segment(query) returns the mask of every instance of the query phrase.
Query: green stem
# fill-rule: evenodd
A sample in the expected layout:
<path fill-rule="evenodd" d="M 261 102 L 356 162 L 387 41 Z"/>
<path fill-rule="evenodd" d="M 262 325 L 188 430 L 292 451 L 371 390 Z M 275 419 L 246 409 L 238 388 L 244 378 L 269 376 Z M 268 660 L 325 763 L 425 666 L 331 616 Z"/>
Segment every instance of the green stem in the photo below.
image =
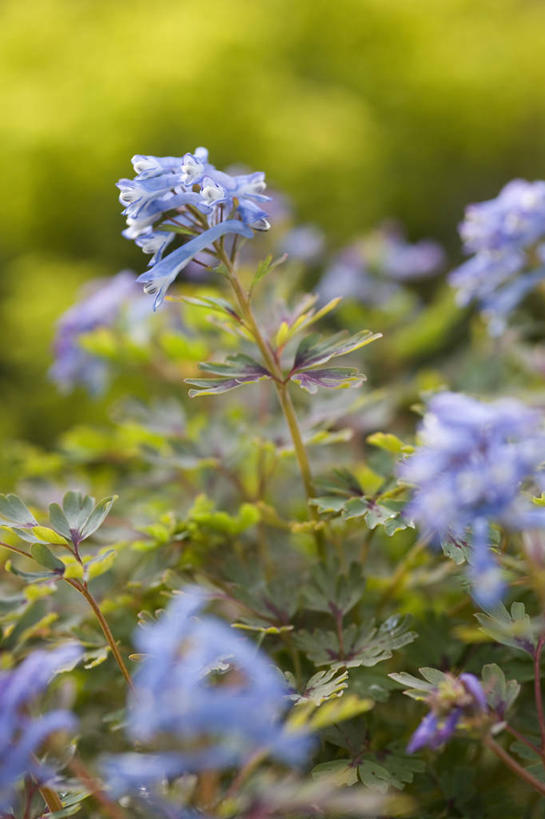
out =
<path fill-rule="evenodd" d="M 235 295 L 238 307 L 245 325 L 253 337 L 259 349 L 267 368 L 271 375 L 284 416 L 288 426 L 305 491 L 311 519 L 318 522 L 319 518 L 317 511 L 310 501 L 316 496 L 310 465 L 292 400 L 280 366 L 271 348 L 262 335 L 252 311 L 249 299 L 237 276 L 232 263 L 221 247 L 217 246 L 218 253 L 229 272 L 229 281 Z M 317 531 L 315 535 L 319 553 L 323 557 L 325 553 L 322 531 Z"/>
<path fill-rule="evenodd" d="M 95 598 L 88 589 L 86 585 L 75 580 L 65 578 L 70 585 L 82 594 L 92 609 L 99 623 L 109 645 L 112 651 L 114 657 L 130 689 L 134 690 L 132 679 L 124 662 L 112 632 Z"/>
<path fill-rule="evenodd" d="M 491 737 L 487 736 L 484 740 L 484 744 L 511 769 L 513 773 L 525 781 L 541 794 L 545 796 L 545 783 L 541 782 L 536 778 L 527 770 L 520 765 L 508 752 Z"/>

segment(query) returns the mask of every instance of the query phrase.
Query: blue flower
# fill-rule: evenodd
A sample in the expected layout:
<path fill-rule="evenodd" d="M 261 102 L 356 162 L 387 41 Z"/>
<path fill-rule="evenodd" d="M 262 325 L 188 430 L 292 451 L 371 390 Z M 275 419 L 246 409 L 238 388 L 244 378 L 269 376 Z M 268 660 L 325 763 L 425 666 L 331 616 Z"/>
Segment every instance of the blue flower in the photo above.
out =
<path fill-rule="evenodd" d="M 96 280 L 86 288 L 84 297 L 63 314 L 58 323 L 54 344 L 55 362 L 49 372 L 50 377 L 55 381 L 61 390 L 66 392 L 81 384 L 95 394 L 100 393 L 105 387 L 108 375 L 107 365 L 103 361 L 89 353 L 80 344 L 80 337 L 99 327 L 111 326 L 117 319 L 124 306 L 139 296 L 135 285 L 136 279 L 132 273 L 124 271 L 109 279 Z"/>
<path fill-rule="evenodd" d="M 224 769 L 242 762 L 257 752 L 268 753 L 292 765 L 304 760 L 309 750 L 309 736 L 305 733 L 285 730 L 282 717 L 288 706 L 288 690 L 279 672 L 254 645 L 221 621 L 209 615 L 198 616 L 207 600 L 206 593 L 195 587 L 190 587 L 172 601 L 167 610 L 156 623 L 142 627 L 135 640 L 138 651 L 144 658 L 135 676 L 135 690 L 129 701 L 127 732 L 134 741 L 148 743 L 170 737 L 170 751 L 143 757 L 133 754 L 105 760 L 105 770 L 116 793 L 128 792 L 164 779 L 203 769 Z M 179 750 L 171 751 L 173 741 Z"/>
<path fill-rule="evenodd" d="M 285 235 L 280 245 L 280 253 L 287 253 L 290 258 L 299 260 L 306 263 L 312 263 L 317 261 L 324 249 L 325 243 L 324 235 L 320 229 L 310 224 L 294 228 Z"/>
<path fill-rule="evenodd" d="M 232 233 L 241 235 L 247 238 L 252 238 L 252 231 L 241 222 L 237 220 L 230 220 L 226 222 L 221 222 L 187 242 L 162 259 L 147 271 L 139 276 L 136 281 L 144 284 L 144 293 L 155 294 L 154 311 L 158 308 L 164 300 L 167 289 L 186 265 L 199 253 L 210 246 L 222 236 Z"/>
<path fill-rule="evenodd" d="M 75 726 L 75 717 L 65 710 L 53 711 L 41 717 L 33 718 L 28 715 L 28 706 L 48 685 L 56 674 L 69 669 L 78 661 L 83 652 L 78 644 L 67 644 L 49 652 L 40 650 L 35 651 L 13 670 L 0 672 L 0 810 L 6 811 L 10 809 L 17 783 L 29 772 L 38 782 L 44 782 L 52 777 L 52 772 L 37 763 L 33 757 L 48 736 L 58 731 L 71 731 Z"/>
<path fill-rule="evenodd" d="M 521 490 L 521 483 L 529 478 L 542 485 L 545 475 L 539 468 L 545 454 L 545 438 L 540 428 L 540 414 L 513 400 L 502 400 L 491 403 L 484 403 L 464 395 L 445 392 L 432 397 L 419 432 L 419 447 L 399 468 L 400 477 L 415 487 L 412 499 L 405 513 L 416 520 L 426 535 L 438 540 L 450 538 L 461 540 L 470 535 L 473 548 L 470 564 L 470 572 L 476 600 L 485 607 L 497 602 L 502 592 L 503 585 L 500 571 L 490 551 L 490 524 L 496 523 L 513 530 L 545 526 L 545 510 L 533 506 Z"/>
<path fill-rule="evenodd" d="M 491 335 L 499 335 L 505 328 L 507 315 L 514 309 L 531 289 L 545 277 L 541 247 L 538 243 L 545 235 L 545 182 L 540 181 L 531 183 L 524 180 L 514 180 L 505 186 L 495 199 L 471 205 L 466 208 L 465 218 L 459 229 L 466 253 L 475 255 L 450 273 L 449 282 L 457 291 L 457 302 L 464 306 L 473 300 L 477 301 L 489 325 Z M 531 269 L 533 273 L 517 278 L 526 269 Z"/>
<path fill-rule="evenodd" d="M 469 728 L 473 724 L 478 725 L 487 712 L 487 700 L 479 680 L 474 674 L 464 673 L 457 678 L 451 674 L 444 674 L 442 680 L 424 697 L 431 709 L 413 734 L 407 746 L 407 753 L 413 753 L 425 746 L 435 750 L 443 746 L 454 734 L 462 719 Z"/>
<path fill-rule="evenodd" d="M 388 224 L 378 229 L 344 249 L 336 258 L 326 272 L 319 286 L 320 294 L 324 300 L 339 296 L 351 298 L 365 303 L 371 306 L 381 306 L 402 291 L 399 283 L 430 276 L 438 273 L 444 263 L 444 251 L 437 243 L 430 240 L 423 240 L 414 244 L 407 242 L 401 230 L 396 226 Z"/>
<path fill-rule="evenodd" d="M 158 157 L 138 155 L 133 158 L 133 165 L 137 175 L 134 179 L 122 179 L 117 183 L 127 222 L 123 235 L 137 243 L 145 253 L 152 254 L 153 275 L 146 273 L 139 279 L 147 285 L 145 291 L 156 294 L 154 310 L 161 304 L 168 286 L 196 253 L 206 249 L 213 255 L 217 255 L 212 245 L 216 238 L 230 234 L 238 234 L 247 238 L 252 238 L 252 230 L 266 230 L 270 227 L 266 212 L 261 205 L 270 199 L 264 193 L 266 186 L 264 173 L 260 172 L 234 175 L 219 170 L 209 163 L 207 150 L 201 147 L 181 157 Z M 174 239 L 187 236 L 195 236 L 164 259 L 165 252 Z M 220 233 L 209 233 L 223 225 Z"/>

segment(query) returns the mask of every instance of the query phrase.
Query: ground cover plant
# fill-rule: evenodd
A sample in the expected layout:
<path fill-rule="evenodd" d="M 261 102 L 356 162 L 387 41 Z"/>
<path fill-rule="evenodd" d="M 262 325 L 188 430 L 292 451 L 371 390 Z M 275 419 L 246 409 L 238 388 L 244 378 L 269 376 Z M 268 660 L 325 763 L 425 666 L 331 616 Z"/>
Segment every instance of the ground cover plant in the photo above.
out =
<path fill-rule="evenodd" d="M 67 430 L 54 451 L 18 447 L 10 456 L 18 487 L 0 497 L 4 568 L 1 581 L 0 815 L 4 817 L 246 817 L 539 817 L 545 815 L 545 716 L 541 684 L 545 623 L 545 477 L 544 376 L 545 182 L 511 181 L 492 200 L 469 206 L 459 230 L 468 260 L 456 266 L 431 238 L 410 242 L 399 225 L 387 224 L 332 251 L 317 226 L 295 226 L 284 196 L 267 191 L 264 172 L 216 169 L 203 147 L 179 157 L 134 156 L 134 176 L 118 181 L 127 237 L 151 257 L 144 273 L 123 272 L 91 283 L 58 322 L 50 382 L 76 399 L 83 389 L 112 402 L 109 421 Z"/>

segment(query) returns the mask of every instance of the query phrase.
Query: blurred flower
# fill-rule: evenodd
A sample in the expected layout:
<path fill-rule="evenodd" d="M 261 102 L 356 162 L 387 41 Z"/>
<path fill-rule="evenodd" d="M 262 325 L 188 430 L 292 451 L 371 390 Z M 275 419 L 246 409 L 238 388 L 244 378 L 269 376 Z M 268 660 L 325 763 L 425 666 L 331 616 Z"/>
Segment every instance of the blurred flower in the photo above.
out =
<path fill-rule="evenodd" d="M 150 263 L 151 269 L 139 279 L 147 285 L 145 292 L 155 293 L 154 310 L 162 303 L 166 290 L 182 269 L 199 253 L 207 249 L 214 255 L 213 243 L 221 236 L 236 234 L 249 238 L 253 236 L 252 230 L 266 230 L 270 227 L 266 212 L 262 205 L 270 198 L 264 194 L 266 186 L 265 176 L 262 172 L 231 174 L 218 170 L 208 162 L 208 151 L 201 147 L 179 158 L 171 157 L 134 156 L 132 160 L 136 175 L 135 179 L 121 179 L 117 184 L 127 220 L 127 227 L 123 234 L 126 238 L 132 239 L 148 254 L 153 255 Z M 164 252 L 176 236 L 189 237 L 185 244 L 175 250 L 163 261 Z"/>
<path fill-rule="evenodd" d="M 37 762 L 33 757 L 48 736 L 58 731 L 72 731 L 76 721 L 72 714 L 63 710 L 52 711 L 42 717 L 32 718 L 28 713 L 28 706 L 48 685 L 56 674 L 73 666 L 82 654 L 80 646 L 72 642 L 51 651 L 36 650 L 13 670 L 0 672 L 0 810 L 9 812 L 15 785 L 27 774 L 31 774 L 40 784 L 52 778 L 53 773 Z"/>
<path fill-rule="evenodd" d="M 309 264 L 317 261 L 324 249 L 325 245 L 325 239 L 321 230 L 313 225 L 302 225 L 291 230 L 283 237 L 279 249 L 281 253 L 287 253 L 290 258 L 299 260 L 305 263 Z"/>
<path fill-rule="evenodd" d="M 129 736 L 140 743 L 149 743 L 161 737 L 175 742 L 179 750 L 149 755 L 132 754 L 108 758 L 105 763 L 106 774 L 114 791 L 120 793 L 151 786 L 161 780 L 204 769 L 226 768 L 246 760 L 255 752 L 266 752 L 291 764 L 304 760 L 309 749 L 309 737 L 304 732 L 287 732 L 280 719 L 289 705 L 287 688 L 279 672 L 255 646 L 221 621 L 209 615 L 196 617 L 207 601 L 206 593 L 195 587 L 190 587 L 171 602 L 167 610 L 157 622 L 142 627 L 136 636 L 136 647 L 144 658 L 135 676 L 135 691 L 130 700 L 127 729 Z"/>
<path fill-rule="evenodd" d="M 424 747 L 428 747 L 434 750 L 438 749 L 450 739 L 461 721 L 479 721 L 487 711 L 487 703 L 485 694 L 477 677 L 469 673 L 462 673 L 459 677 L 449 674 L 444 674 L 442 680 L 428 692 L 424 698 L 431 710 L 424 718 L 412 736 L 407 747 L 407 752 L 412 753 Z"/>
<path fill-rule="evenodd" d="M 445 261 L 444 251 L 437 243 L 430 240 L 423 240 L 413 244 L 407 242 L 399 228 L 391 224 L 387 224 L 346 248 L 336 257 L 319 284 L 320 295 L 325 301 L 337 296 L 355 299 L 371 306 L 383 305 L 400 291 L 400 283 L 433 275 L 439 272 Z"/>
<path fill-rule="evenodd" d="M 543 254 L 543 245 L 536 244 L 545 236 L 545 182 L 539 181 L 531 183 L 524 180 L 513 180 L 505 186 L 496 198 L 467 207 L 464 220 L 459 229 L 465 252 L 476 254 L 449 274 L 449 282 L 458 290 L 457 299 L 460 305 L 466 305 L 475 298 L 489 323 L 489 329 L 492 335 L 499 335 L 505 327 L 507 316 L 536 284 L 545 277 Z M 529 269 L 529 273 L 518 275 Z"/>
<path fill-rule="evenodd" d="M 58 321 L 54 345 L 55 362 L 48 373 L 64 393 L 79 385 L 84 385 L 93 395 L 102 392 L 106 385 L 108 374 L 108 368 L 105 362 L 85 350 L 80 343 L 80 337 L 98 328 L 111 326 L 117 319 L 124 307 L 131 306 L 135 307 L 140 298 L 134 275 L 126 270 L 109 279 L 99 279 L 88 284 L 84 290 L 83 298 L 66 311 Z"/>
<path fill-rule="evenodd" d="M 540 415 L 517 401 L 506 399 L 487 404 L 461 394 L 445 392 L 432 397 L 419 432 L 419 445 L 415 453 L 400 466 L 399 473 L 402 479 L 415 486 L 414 495 L 405 513 L 417 521 L 427 535 L 437 539 L 463 539 L 469 529 L 472 540 L 471 576 L 476 600 L 483 606 L 489 606 L 498 600 L 502 591 L 501 575 L 490 551 L 490 524 L 494 522 L 515 530 L 545 526 L 545 510 L 534 507 L 521 491 L 521 484 L 527 477 L 543 482 L 545 473 L 537 471 L 545 456 L 545 438 L 540 430 Z"/>

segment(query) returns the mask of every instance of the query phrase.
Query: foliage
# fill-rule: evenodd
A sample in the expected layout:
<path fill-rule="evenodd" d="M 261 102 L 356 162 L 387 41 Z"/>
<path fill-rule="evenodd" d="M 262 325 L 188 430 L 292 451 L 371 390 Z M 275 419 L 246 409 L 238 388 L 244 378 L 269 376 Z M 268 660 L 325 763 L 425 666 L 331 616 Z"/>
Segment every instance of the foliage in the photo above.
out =
<path fill-rule="evenodd" d="M 431 241 L 413 244 L 386 227 L 349 246 L 333 264 L 353 281 L 345 299 L 325 298 L 321 286 L 331 273 L 328 253 L 319 256 L 274 215 L 279 202 L 264 195 L 264 174 L 227 174 L 210 165 L 204 148 L 182 157 L 134 156 L 135 178 L 120 183 L 134 237 L 155 259 L 141 279 L 150 295 L 138 294 L 128 273 L 111 305 L 111 281 L 99 280 L 59 323 L 57 356 L 78 364 L 60 386 L 104 391 L 97 417 L 69 428 L 51 450 L 22 444 L 7 451 L 14 490 L 0 496 L 2 686 L 23 692 L 3 699 L 0 723 L 16 751 L 16 761 L 0 747 L 5 816 L 169 817 L 362 816 L 537 816 L 534 799 L 545 794 L 545 720 L 540 686 L 545 588 L 543 385 L 543 326 L 529 301 L 513 305 L 498 337 L 491 338 L 486 316 L 452 304 L 437 281 L 421 292 L 418 276 L 439 275 L 443 255 Z M 385 301 L 362 298 L 358 283 L 368 276 L 387 285 Z M 544 231 L 538 218 L 524 244 L 527 264 L 540 253 Z M 256 236 L 271 220 L 268 256 L 260 263 Z M 72 646 L 72 655 L 49 675 L 46 660 Z M 395 346 L 407 336 L 418 337 L 408 359 Z M 448 305 L 448 322 L 438 328 L 437 315 Z M 517 388 L 520 402 L 502 398 Z M 523 196 L 524 209 L 540 205 Z M 304 292 L 319 277 L 315 294 Z"/>

